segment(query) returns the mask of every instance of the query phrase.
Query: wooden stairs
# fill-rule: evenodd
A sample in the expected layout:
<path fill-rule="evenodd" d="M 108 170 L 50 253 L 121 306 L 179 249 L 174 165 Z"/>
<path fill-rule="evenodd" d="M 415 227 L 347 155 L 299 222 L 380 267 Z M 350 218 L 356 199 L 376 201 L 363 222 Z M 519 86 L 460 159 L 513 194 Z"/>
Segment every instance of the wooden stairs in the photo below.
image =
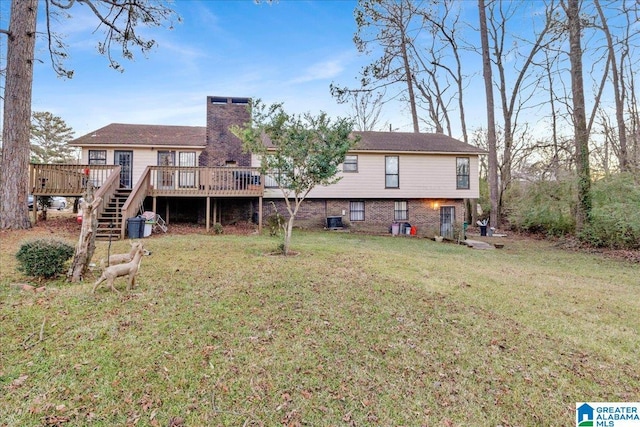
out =
<path fill-rule="evenodd" d="M 103 240 L 119 240 L 123 220 L 121 212 L 122 211 L 122 207 L 131 193 L 132 189 L 119 188 L 116 191 L 109 201 L 106 203 L 103 211 L 98 218 L 98 225 L 96 233 L 96 239 Z"/>

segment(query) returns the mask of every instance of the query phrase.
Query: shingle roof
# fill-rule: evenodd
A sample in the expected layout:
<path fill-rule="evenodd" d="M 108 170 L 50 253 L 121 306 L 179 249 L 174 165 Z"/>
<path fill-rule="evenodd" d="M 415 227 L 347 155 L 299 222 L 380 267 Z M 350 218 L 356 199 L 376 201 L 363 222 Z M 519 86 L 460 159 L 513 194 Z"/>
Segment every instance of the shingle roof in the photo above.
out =
<path fill-rule="evenodd" d="M 354 132 L 352 133 L 361 137 L 359 143 L 354 147 L 354 151 L 364 150 L 365 151 L 408 152 L 453 153 L 481 154 L 487 151 L 443 134 L 431 133 L 384 132 L 376 132 L 368 131 L 366 132 Z"/>
<path fill-rule="evenodd" d="M 71 141 L 70 145 L 77 146 L 92 146 L 105 145 L 134 146 L 138 145 L 149 146 L 178 146 L 201 147 L 206 146 L 206 127 L 192 126 L 144 125 L 134 124 L 125 124 L 113 123 L 88 134 Z"/>

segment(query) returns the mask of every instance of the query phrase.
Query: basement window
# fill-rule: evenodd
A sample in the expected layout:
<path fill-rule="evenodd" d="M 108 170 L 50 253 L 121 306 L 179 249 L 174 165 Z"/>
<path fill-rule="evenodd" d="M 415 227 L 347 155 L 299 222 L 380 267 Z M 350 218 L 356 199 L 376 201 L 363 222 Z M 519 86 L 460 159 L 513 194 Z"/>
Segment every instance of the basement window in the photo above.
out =
<path fill-rule="evenodd" d="M 350 201 L 350 221 L 365 221 L 365 205 L 364 201 Z"/>

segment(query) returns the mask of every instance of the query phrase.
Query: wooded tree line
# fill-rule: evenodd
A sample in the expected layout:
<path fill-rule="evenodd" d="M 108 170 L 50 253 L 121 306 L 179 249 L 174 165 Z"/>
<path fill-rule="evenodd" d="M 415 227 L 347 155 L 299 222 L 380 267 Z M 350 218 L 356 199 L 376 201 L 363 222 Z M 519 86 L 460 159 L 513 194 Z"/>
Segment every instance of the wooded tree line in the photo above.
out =
<path fill-rule="evenodd" d="M 412 0 L 360 0 L 354 13 L 358 29 L 353 39 L 358 50 L 372 59 L 362 70 L 354 86 L 331 85 L 331 91 L 339 101 L 352 103 L 357 127 L 362 130 L 383 130 L 389 125 L 380 123 L 379 117 L 389 101 L 401 99 L 410 115 L 414 131 L 441 132 L 487 149 L 490 155 L 480 171 L 489 183 L 492 203 L 492 224 L 499 225 L 506 193 L 513 184 L 527 181 L 575 179 L 579 195 L 576 222 L 589 221 L 589 188 L 591 180 L 621 172 L 630 172 L 636 177 L 640 171 L 640 114 L 638 110 L 636 75 L 640 61 L 640 2 L 633 0 L 602 1 L 552 0 L 531 2 L 490 0 L 474 2 L 450 0 L 436 2 Z M 478 120 L 477 111 L 486 107 L 488 121 Z M 485 98 L 480 89 L 488 78 L 490 86 Z M 482 36 L 486 37 L 484 69 Z"/>
<path fill-rule="evenodd" d="M 498 227 L 506 195 L 513 184 L 525 181 L 574 179 L 578 196 L 575 219 L 577 226 L 590 219 L 590 185 L 593 179 L 625 171 L 637 178 L 640 165 L 640 121 L 634 72 L 639 62 L 639 2 L 635 0 L 611 0 L 481 1 L 359 0 L 354 13 L 358 28 L 353 40 L 359 50 L 372 58 L 353 87 L 330 86 L 338 101 L 352 103 L 357 126 L 363 130 L 381 129 L 380 113 L 390 100 L 401 100 L 410 112 L 413 130 L 442 132 L 488 149 L 488 161 L 482 169 L 482 176 L 489 182 L 492 224 Z M 45 28 L 36 29 L 37 0 L 12 0 L 9 28 L 0 28 L 0 36 L 7 39 L 4 98 L 4 125 L 2 165 L 0 169 L 0 228 L 29 228 L 26 205 L 34 50 L 37 34 L 46 37 L 54 70 L 60 75 L 70 77 L 73 71 L 65 68 L 66 47 L 55 31 L 53 15 L 65 16 L 66 11 L 77 5 L 89 6 L 104 37 L 96 46 L 114 69 L 122 69 L 116 58 L 132 58 L 134 47 L 146 53 L 155 43 L 140 36 L 139 26 L 170 26 L 176 16 L 164 1 L 45 0 Z M 486 101 L 487 121 L 474 115 Z M 487 90 L 482 95 L 483 79 Z"/>

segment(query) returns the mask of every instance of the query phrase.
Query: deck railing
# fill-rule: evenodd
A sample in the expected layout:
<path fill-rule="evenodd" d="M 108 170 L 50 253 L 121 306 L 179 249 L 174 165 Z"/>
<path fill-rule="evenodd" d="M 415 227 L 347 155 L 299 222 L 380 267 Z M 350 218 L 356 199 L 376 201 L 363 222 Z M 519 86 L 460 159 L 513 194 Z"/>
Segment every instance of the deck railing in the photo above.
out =
<path fill-rule="evenodd" d="M 105 210 L 107 204 L 113 195 L 119 187 L 121 166 L 116 166 L 113 170 L 113 172 L 102 184 L 97 190 L 94 194 L 94 197 L 102 197 L 102 202 L 96 209 L 96 214 L 98 218 Z"/>
<path fill-rule="evenodd" d="M 141 178 L 149 196 L 213 196 L 218 197 L 259 196 L 263 194 L 264 186 L 264 178 L 256 168 L 228 167 L 190 167 L 168 166 L 149 166 Z M 89 180 L 96 189 L 102 187 L 119 165 L 106 165 L 30 164 L 30 189 L 33 195 L 81 196 Z"/>
<path fill-rule="evenodd" d="M 89 180 L 95 188 L 100 188 L 118 165 L 82 165 L 78 164 L 74 165 L 66 164 L 30 164 L 30 183 L 29 187 L 32 194 L 36 195 L 81 196 Z"/>
<path fill-rule="evenodd" d="M 122 221 L 120 233 L 122 238 L 125 238 L 126 222 L 128 218 L 138 215 L 140 209 L 144 202 L 144 200 L 148 194 L 150 187 L 150 171 L 148 166 L 132 190 L 127 200 L 122 207 Z"/>
<path fill-rule="evenodd" d="M 168 166 L 149 166 L 151 188 L 149 196 L 214 196 L 218 197 L 233 196 L 262 196 L 264 188 L 264 179 L 256 168 L 224 167 L 190 167 Z"/>

